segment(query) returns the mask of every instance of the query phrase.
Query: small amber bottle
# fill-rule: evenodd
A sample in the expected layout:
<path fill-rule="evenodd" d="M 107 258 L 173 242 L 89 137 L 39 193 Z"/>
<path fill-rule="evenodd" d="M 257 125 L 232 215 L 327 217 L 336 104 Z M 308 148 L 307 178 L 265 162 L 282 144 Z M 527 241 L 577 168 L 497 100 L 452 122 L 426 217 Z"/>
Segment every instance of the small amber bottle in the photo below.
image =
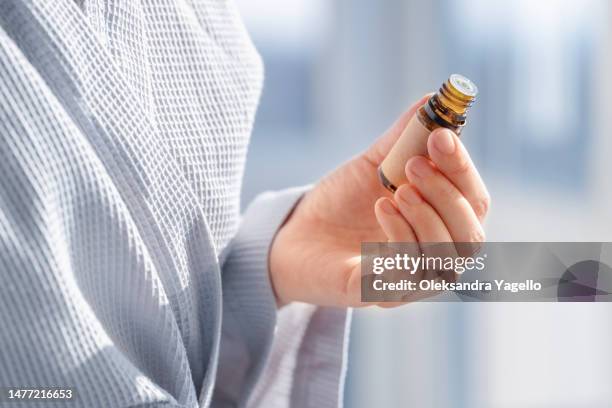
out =
<path fill-rule="evenodd" d="M 427 141 L 430 133 L 435 129 L 441 127 L 447 128 L 459 135 L 465 125 L 468 110 L 473 103 L 478 92 L 476 85 L 464 76 L 457 74 L 452 74 L 436 93 L 421 107 L 410 121 L 378 169 L 378 174 L 382 184 L 391 192 L 395 192 L 398 186 L 407 182 L 405 171 L 405 166 L 409 159 L 417 155 L 427 155 Z"/>

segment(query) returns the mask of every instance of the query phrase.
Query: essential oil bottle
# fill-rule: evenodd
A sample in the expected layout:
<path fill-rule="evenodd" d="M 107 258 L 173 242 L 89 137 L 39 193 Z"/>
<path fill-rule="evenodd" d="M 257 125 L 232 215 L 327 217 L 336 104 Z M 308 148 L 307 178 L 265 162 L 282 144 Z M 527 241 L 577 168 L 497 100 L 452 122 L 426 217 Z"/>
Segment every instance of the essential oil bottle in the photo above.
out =
<path fill-rule="evenodd" d="M 427 155 L 427 141 L 430 133 L 435 129 L 441 127 L 447 128 L 459 135 L 466 123 L 467 113 L 473 103 L 478 92 L 476 85 L 466 77 L 458 74 L 452 74 L 447 81 L 443 83 L 439 90 L 421 107 L 409 122 L 397 141 L 381 164 L 378 169 L 378 175 L 383 186 L 394 193 L 399 185 L 406 183 L 405 166 L 409 159 L 417 155 Z"/>

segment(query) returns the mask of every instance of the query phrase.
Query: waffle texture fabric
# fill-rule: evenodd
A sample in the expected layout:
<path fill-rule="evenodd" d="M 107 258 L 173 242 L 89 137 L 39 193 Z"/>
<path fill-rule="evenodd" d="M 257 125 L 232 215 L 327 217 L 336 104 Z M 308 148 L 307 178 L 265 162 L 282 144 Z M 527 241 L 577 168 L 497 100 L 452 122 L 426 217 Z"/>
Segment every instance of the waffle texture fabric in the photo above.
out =
<path fill-rule="evenodd" d="M 239 198 L 246 151 L 262 83 L 263 67 L 231 1 L 213 0 L 1 0 L 0 13 L 0 387 L 73 387 L 76 401 L 57 402 L 55 406 L 85 407 L 157 407 L 262 406 L 331 407 L 340 404 L 349 312 L 294 303 L 277 311 L 268 275 L 267 259 L 272 236 L 306 188 L 299 188 L 260 195 L 241 217 Z"/>

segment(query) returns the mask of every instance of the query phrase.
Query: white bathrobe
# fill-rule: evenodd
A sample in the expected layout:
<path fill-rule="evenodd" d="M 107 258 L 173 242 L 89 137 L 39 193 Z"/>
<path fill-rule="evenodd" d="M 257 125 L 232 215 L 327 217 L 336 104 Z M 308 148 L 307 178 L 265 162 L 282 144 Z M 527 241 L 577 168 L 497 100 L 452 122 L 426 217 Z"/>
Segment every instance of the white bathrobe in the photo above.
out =
<path fill-rule="evenodd" d="M 334 407 L 341 403 L 344 353 L 349 316 L 345 310 L 294 304 L 277 311 L 268 275 L 267 259 L 272 236 L 305 189 L 295 189 L 261 195 L 241 217 L 239 198 L 246 151 L 262 83 L 262 64 L 232 4 L 221 0 L 1 0 L 0 13 L 0 387 L 62 387 L 74 389 L 75 401 L 64 403 L 70 407 L 158 407 L 257 406 Z"/>

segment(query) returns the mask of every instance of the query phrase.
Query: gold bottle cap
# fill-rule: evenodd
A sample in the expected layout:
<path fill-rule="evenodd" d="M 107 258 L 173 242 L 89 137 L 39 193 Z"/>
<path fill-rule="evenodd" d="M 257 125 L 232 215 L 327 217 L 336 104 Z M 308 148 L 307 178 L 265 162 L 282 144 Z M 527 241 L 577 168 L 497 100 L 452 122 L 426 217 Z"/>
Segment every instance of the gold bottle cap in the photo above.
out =
<path fill-rule="evenodd" d="M 449 79 L 449 83 L 455 90 L 469 99 L 473 99 L 477 96 L 478 92 L 478 88 L 472 81 L 465 77 L 459 74 L 452 74 Z"/>
<path fill-rule="evenodd" d="M 450 123 L 459 122 L 464 122 L 466 113 L 473 103 L 478 92 L 476 85 L 470 79 L 458 74 L 452 74 L 442 85 L 437 95 L 437 97 L 441 105 L 440 107 L 443 116 L 447 116 L 451 117 L 455 114 L 457 117 L 450 118 Z"/>

